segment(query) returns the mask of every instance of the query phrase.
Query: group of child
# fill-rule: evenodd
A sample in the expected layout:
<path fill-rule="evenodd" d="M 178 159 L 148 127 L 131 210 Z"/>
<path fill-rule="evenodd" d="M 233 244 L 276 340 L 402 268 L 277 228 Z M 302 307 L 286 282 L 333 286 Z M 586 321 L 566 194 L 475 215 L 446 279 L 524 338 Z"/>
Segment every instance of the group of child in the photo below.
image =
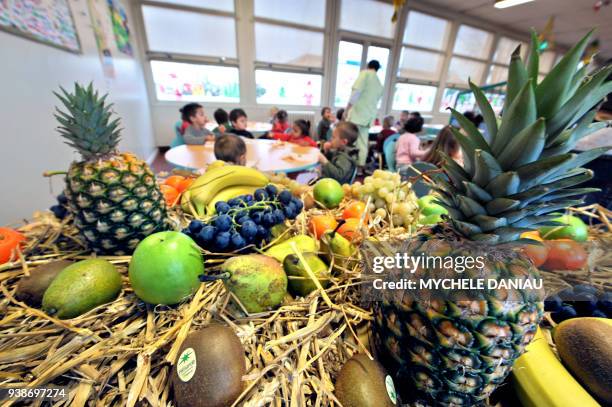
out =
<path fill-rule="evenodd" d="M 321 149 L 318 160 L 321 165 L 321 176 L 335 179 L 342 183 L 350 182 L 356 169 L 358 152 L 354 145 L 358 137 L 358 129 L 354 124 L 341 120 L 343 115 L 343 108 L 337 112 L 338 122 L 334 124 L 334 117 L 330 107 L 324 107 L 321 112 L 322 118 L 317 127 L 316 142 L 310 135 L 310 122 L 302 119 L 295 120 L 290 128 L 288 121 L 288 113 L 284 110 L 275 111 L 272 121 L 272 129 L 263 138 L 278 140 L 304 146 L 317 147 Z M 242 138 L 253 138 L 252 134 L 247 130 L 247 116 L 244 110 L 239 108 L 231 110 L 229 114 L 224 109 L 217 109 L 213 115 L 217 125 L 211 132 L 206 127 L 207 120 L 203 106 L 197 103 L 189 103 L 180 109 L 182 121 L 179 131 L 185 144 L 200 145 L 209 141 L 214 142 L 215 157 L 220 160 L 239 165 L 246 165 L 246 144 Z"/>

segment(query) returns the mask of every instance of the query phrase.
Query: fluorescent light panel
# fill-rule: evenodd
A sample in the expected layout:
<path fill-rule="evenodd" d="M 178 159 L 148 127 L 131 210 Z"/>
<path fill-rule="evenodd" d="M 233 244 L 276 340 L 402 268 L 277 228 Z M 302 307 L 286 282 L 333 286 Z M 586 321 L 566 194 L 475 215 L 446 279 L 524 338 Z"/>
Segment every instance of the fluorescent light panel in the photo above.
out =
<path fill-rule="evenodd" d="M 519 5 L 525 3 L 533 1 L 534 0 L 497 0 L 494 5 L 494 7 L 500 9 L 507 8 Z"/>

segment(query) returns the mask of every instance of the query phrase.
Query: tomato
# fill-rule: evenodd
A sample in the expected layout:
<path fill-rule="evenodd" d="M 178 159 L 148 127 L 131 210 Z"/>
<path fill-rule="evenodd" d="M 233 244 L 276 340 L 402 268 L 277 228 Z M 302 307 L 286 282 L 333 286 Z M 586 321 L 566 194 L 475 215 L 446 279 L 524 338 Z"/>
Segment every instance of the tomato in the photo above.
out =
<path fill-rule="evenodd" d="M 16 259 L 16 250 L 18 246 L 22 246 L 25 238 L 22 234 L 12 229 L 0 227 L 0 264 L 5 263 L 12 259 Z"/>
<path fill-rule="evenodd" d="M 166 202 L 167 206 L 170 207 L 174 206 L 178 201 L 179 195 L 179 193 L 177 189 L 169 185 L 160 185 L 160 190 L 162 193 Z"/>
<path fill-rule="evenodd" d="M 523 253 L 531 260 L 535 267 L 539 267 L 543 265 L 546 261 L 549 253 L 549 249 L 545 244 L 540 245 L 532 244 L 525 244 L 522 248 Z"/>
<path fill-rule="evenodd" d="M 179 183 L 178 187 L 174 187 L 179 191 L 177 192 L 182 193 L 192 185 L 195 180 L 195 178 L 185 178 L 184 180 Z"/>
<path fill-rule="evenodd" d="M 588 255 L 586 251 L 580 243 L 567 239 L 561 239 L 559 240 L 552 240 L 544 241 L 549 250 L 548 257 L 542 267 L 547 270 L 580 270 L 586 263 Z"/>
<path fill-rule="evenodd" d="M 354 218 L 361 219 L 365 212 L 365 219 L 367 219 L 368 212 L 367 207 L 365 203 L 361 201 L 354 201 L 345 208 L 342 215 L 343 219 L 347 219 Z"/>
<path fill-rule="evenodd" d="M 174 176 L 170 176 L 164 181 L 164 185 L 167 185 L 172 187 L 176 189 L 177 191 L 180 190 L 180 185 L 185 179 L 185 177 L 176 175 L 172 175 Z"/>
<path fill-rule="evenodd" d="M 329 215 L 316 215 L 311 218 L 310 223 L 310 229 L 318 240 L 324 233 L 328 231 L 332 231 L 336 228 L 337 224 L 336 220 L 333 216 Z"/>
<path fill-rule="evenodd" d="M 533 231 L 525 232 L 520 235 L 520 238 L 525 239 L 530 239 L 539 241 L 543 241 L 543 239 L 540 235 L 539 231 L 535 230 Z"/>
<path fill-rule="evenodd" d="M 337 232 L 350 241 L 355 240 L 361 237 L 362 233 L 359 227 L 360 225 L 360 219 L 354 218 L 349 218 L 343 225 L 338 228 Z"/>

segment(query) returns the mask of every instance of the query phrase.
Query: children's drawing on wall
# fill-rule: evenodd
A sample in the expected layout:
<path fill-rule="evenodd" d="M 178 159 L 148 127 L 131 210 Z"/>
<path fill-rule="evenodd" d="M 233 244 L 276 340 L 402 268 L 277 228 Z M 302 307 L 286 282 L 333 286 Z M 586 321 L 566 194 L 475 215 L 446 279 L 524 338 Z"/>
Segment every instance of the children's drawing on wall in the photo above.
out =
<path fill-rule="evenodd" d="M 112 54 L 110 49 L 105 22 L 108 17 L 108 12 L 104 7 L 104 3 L 99 0 L 88 0 L 88 2 L 93 30 L 97 45 L 105 78 L 115 78 L 115 73 Z"/>
<path fill-rule="evenodd" d="M 114 36 L 118 50 L 126 55 L 133 56 L 133 49 L 130 40 L 130 31 L 128 25 L 128 19 L 124 6 L 117 0 L 107 0 L 110 12 Z"/>

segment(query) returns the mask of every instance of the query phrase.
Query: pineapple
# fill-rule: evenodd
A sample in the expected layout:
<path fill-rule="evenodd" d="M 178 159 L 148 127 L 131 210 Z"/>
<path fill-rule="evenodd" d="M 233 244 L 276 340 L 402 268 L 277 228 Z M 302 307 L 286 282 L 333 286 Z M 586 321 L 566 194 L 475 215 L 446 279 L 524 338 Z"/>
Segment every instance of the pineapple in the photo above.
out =
<path fill-rule="evenodd" d="M 512 56 L 507 87 L 507 97 L 502 119 L 498 121 L 482 90 L 470 83 L 488 129 L 491 142 L 487 142 L 478 130 L 457 111 L 452 111 L 464 132 L 454 131 L 464 153 L 464 169 L 447 156 L 443 168 L 449 180 L 438 182 L 435 187 L 439 203 L 448 209 L 450 218 L 446 222 L 422 233 L 407 246 L 409 254 L 448 252 L 451 256 L 466 255 L 466 245 L 495 248 L 520 239 L 520 234 L 552 220 L 551 213 L 581 203 L 580 197 L 594 189 L 573 187 L 593 177 L 592 171 L 580 167 L 602 154 L 610 147 L 596 149 L 577 154 L 570 153 L 577 141 L 606 124 L 600 123 L 591 124 L 595 111 L 593 107 L 612 90 L 612 82 L 604 82 L 612 70 L 611 65 L 587 77 L 585 67 L 577 67 L 591 36 L 590 32 L 567 54 L 538 85 L 538 45 L 536 35 L 532 35 L 532 50 L 525 67 L 518 48 Z M 482 404 L 497 386 L 505 380 L 514 362 L 531 340 L 543 313 L 541 297 L 516 288 L 487 294 L 477 299 L 460 300 L 436 299 L 416 300 L 405 292 L 400 292 L 396 301 L 386 299 L 374 304 L 374 328 L 377 345 L 382 357 L 390 360 L 388 367 L 397 372 L 398 379 L 415 388 L 420 399 L 430 404 L 459 406 Z M 483 276 L 505 278 L 535 276 L 539 273 L 530 262 L 518 255 L 486 257 Z M 420 270 L 422 277 L 452 274 L 450 270 Z M 453 240 L 463 244 L 461 248 L 448 243 Z"/>
<path fill-rule="evenodd" d="M 67 144 L 75 148 L 82 157 L 82 161 L 72 163 L 67 173 L 65 193 L 70 211 L 74 216 L 74 223 L 90 249 L 103 254 L 130 254 L 139 242 L 149 234 L 166 229 L 166 209 L 165 202 L 156 182 L 155 176 L 145 162 L 130 153 L 120 153 L 115 150 L 120 139 L 119 118 L 112 119 L 112 105 L 106 102 L 107 95 L 100 97 L 91 84 L 86 88 L 77 83 L 72 94 L 61 88 L 62 94 L 55 93 L 65 107 L 66 111 L 57 110 L 55 116 L 60 124 L 58 131 Z"/>

